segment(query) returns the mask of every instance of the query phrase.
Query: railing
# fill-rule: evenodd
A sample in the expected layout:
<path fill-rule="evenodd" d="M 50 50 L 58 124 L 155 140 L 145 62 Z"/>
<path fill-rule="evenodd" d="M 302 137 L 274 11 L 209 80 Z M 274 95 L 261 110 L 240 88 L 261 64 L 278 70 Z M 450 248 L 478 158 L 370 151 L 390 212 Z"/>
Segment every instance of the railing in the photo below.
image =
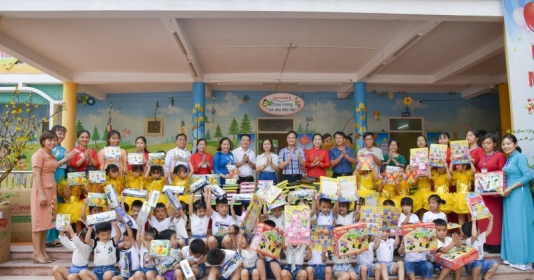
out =
<path fill-rule="evenodd" d="M 9 175 L 1 182 L 0 183 L 0 189 L 31 189 L 32 185 L 33 178 L 32 171 L 11 171 Z M 0 174 L 3 174 L 5 172 L 0 171 Z"/>

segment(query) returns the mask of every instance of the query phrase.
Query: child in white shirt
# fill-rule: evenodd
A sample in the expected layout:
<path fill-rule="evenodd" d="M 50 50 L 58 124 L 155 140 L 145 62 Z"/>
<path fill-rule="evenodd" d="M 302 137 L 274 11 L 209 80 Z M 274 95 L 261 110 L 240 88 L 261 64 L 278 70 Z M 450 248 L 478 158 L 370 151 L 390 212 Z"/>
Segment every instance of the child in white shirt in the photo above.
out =
<path fill-rule="evenodd" d="M 207 214 L 206 200 L 211 203 L 211 197 L 207 197 L 207 192 L 205 192 L 199 201 L 194 201 L 194 195 L 190 195 L 189 211 L 190 215 L 191 239 L 202 239 L 207 246 L 207 232 L 210 218 Z"/>
<path fill-rule="evenodd" d="M 207 215 L 211 217 L 212 223 L 212 234 L 214 235 L 208 238 L 208 249 L 222 248 L 231 249 L 232 247 L 232 240 L 229 234 L 234 234 L 234 227 L 232 226 L 236 224 L 234 219 L 228 214 L 229 210 L 228 201 L 226 198 L 218 199 L 216 201 L 216 210 L 218 211 L 213 211 L 211 204 L 211 190 L 207 189 L 206 192 L 207 192 L 208 200 L 206 205 Z"/>
<path fill-rule="evenodd" d="M 381 272 L 381 265 L 377 263 L 373 264 L 374 256 L 374 244 L 380 243 L 379 236 L 375 236 L 374 241 L 369 243 L 369 249 L 361 253 L 357 256 L 357 260 L 358 264 L 354 270 L 359 278 L 362 280 L 366 280 L 370 277 L 375 277 L 375 274 L 380 276 Z"/>
<path fill-rule="evenodd" d="M 405 246 L 406 245 L 402 244 L 398 251 L 401 256 L 404 255 L 405 272 L 409 277 L 410 280 L 415 280 L 415 275 L 422 275 L 423 279 L 428 280 L 432 278 L 433 270 L 433 266 L 431 262 L 427 261 L 427 257 L 432 255 L 429 251 L 421 252 L 415 252 L 405 253 Z"/>
<path fill-rule="evenodd" d="M 286 266 L 284 266 L 281 273 L 282 279 L 294 279 L 303 280 L 307 278 L 307 274 L 306 270 L 303 270 L 302 267 L 304 260 L 307 245 L 284 245 L 284 249 L 286 257 Z"/>
<path fill-rule="evenodd" d="M 155 257 L 149 255 L 151 241 L 154 240 L 157 235 L 157 230 L 153 228 L 149 228 L 144 234 L 142 230 L 138 230 L 136 238 L 137 246 L 140 252 L 140 267 L 138 271 L 134 275 L 135 279 L 155 279 L 158 274 L 156 268 Z"/>
<path fill-rule="evenodd" d="M 249 241 L 244 234 L 244 230 L 240 230 L 237 242 L 238 242 L 237 252 L 242 255 L 244 259 L 243 264 L 243 268 L 241 271 L 241 279 L 247 279 L 251 278 L 255 280 L 259 280 L 261 275 L 266 275 L 265 268 L 265 263 L 263 259 L 260 259 L 257 252 L 249 248 Z"/>
<path fill-rule="evenodd" d="M 181 255 L 183 259 L 187 260 L 190 266 L 193 273 L 197 279 L 202 279 L 205 273 L 206 264 L 205 266 L 206 257 L 205 252 L 206 254 L 206 244 L 200 239 L 195 239 L 191 241 L 190 246 L 186 246 L 181 249 Z M 184 279 L 184 274 L 180 268 L 175 270 L 174 275 L 175 279 Z"/>
<path fill-rule="evenodd" d="M 420 222 L 420 220 L 418 216 L 412 213 L 413 207 L 413 199 L 409 197 L 403 197 L 400 202 L 402 210 L 402 211 L 399 217 L 399 224 L 398 222 L 399 229 L 403 225 Z"/>
<path fill-rule="evenodd" d="M 442 219 L 446 221 L 447 221 L 447 219 L 446 214 L 440 211 L 440 205 L 446 203 L 446 201 L 442 199 L 441 198 L 438 194 L 433 194 L 429 196 L 428 201 L 429 208 L 430 210 L 424 213 L 422 221 L 425 223 L 432 222 L 436 219 Z"/>
<path fill-rule="evenodd" d="M 89 269 L 88 267 L 90 255 L 92 251 L 92 248 L 83 242 L 87 233 L 87 229 L 82 230 L 78 237 L 74 232 L 73 228 L 69 224 L 65 231 L 60 231 L 59 239 L 62 245 L 69 250 L 73 251 L 72 260 L 72 264 L 70 269 L 64 268 L 66 267 L 56 266 L 53 267 L 53 274 L 56 279 L 68 279 L 70 275 L 77 278 L 80 271 Z M 69 234 L 66 236 L 65 232 Z M 68 236 L 72 237 L 70 240 Z"/>
<path fill-rule="evenodd" d="M 105 222 L 95 225 L 96 230 L 96 238 L 92 240 L 91 235 L 94 229 L 90 226 L 85 238 L 85 243 L 94 249 L 94 259 L 93 261 L 96 267 L 92 271 L 88 270 L 83 270 L 79 273 L 80 279 L 110 279 L 114 276 L 119 274 L 118 270 L 115 267 L 118 243 L 122 235 L 117 225 L 117 221 L 112 223 L 116 233 L 117 233 L 115 237 L 111 239 L 111 231 L 112 225 L 108 222 Z"/>
<path fill-rule="evenodd" d="M 159 233 L 170 228 L 171 223 L 171 219 L 167 215 L 167 213 L 166 208 L 164 204 L 160 202 L 161 203 L 157 203 L 152 215 L 149 216 L 149 223 L 151 227 L 155 228 L 158 232 Z"/>
<path fill-rule="evenodd" d="M 187 229 L 186 230 L 187 223 L 187 217 L 184 212 L 182 208 L 177 211 L 176 212 L 172 206 L 169 211 L 170 211 L 172 219 L 171 218 L 170 225 L 170 229 L 175 231 L 176 233 L 176 237 L 178 241 L 178 247 L 182 248 L 186 246 L 189 243 Z"/>
<path fill-rule="evenodd" d="M 447 236 L 448 229 L 447 228 L 447 222 L 442 219 L 437 219 L 433 221 L 435 225 L 437 238 L 438 247 L 437 253 L 441 253 L 445 254 L 447 253 L 456 246 L 461 246 L 461 242 L 457 234 L 455 232 L 451 237 Z M 452 270 L 450 268 L 444 267 L 435 263 L 434 265 L 440 272 L 438 280 L 444 280 L 449 274 Z M 459 279 L 461 276 L 462 266 L 454 271 L 454 279 Z"/>
<path fill-rule="evenodd" d="M 315 250 L 315 248 L 308 249 L 307 258 L 308 260 L 306 270 L 309 279 L 332 279 L 333 273 L 332 268 L 326 265 L 327 259 L 327 247 L 323 245 L 322 250 Z"/>
<path fill-rule="evenodd" d="M 480 233 L 476 222 L 476 217 L 471 218 L 472 222 L 463 224 L 462 229 L 463 233 L 467 236 L 466 245 L 470 247 L 475 248 L 478 252 L 479 256 L 476 260 L 470 263 L 465 266 L 468 273 L 471 273 L 473 279 L 478 279 L 479 274 L 484 275 L 484 279 L 490 279 L 497 270 L 499 266 L 495 260 L 484 260 L 484 253 L 483 246 L 486 240 L 486 237 L 490 235 L 492 231 L 493 225 L 493 215 L 490 214 L 489 223 L 487 228 L 485 232 Z"/>
<path fill-rule="evenodd" d="M 271 214 L 268 213 L 267 205 L 265 204 L 264 203 L 263 213 L 264 217 L 267 217 L 269 221 L 270 220 L 274 222 L 278 228 L 284 231 L 284 212 L 283 214 L 284 206 L 282 206 L 284 205 L 273 208 L 270 210 Z"/>
<path fill-rule="evenodd" d="M 112 277 L 112 280 L 123 280 L 123 278 L 129 278 L 130 276 L 134 276 L 136 272 L 140 269 L 140 254 L 135 240 L 135 236 L 131 228 L 128 227 L 123 237 L 123 241 L 121 244 L 122 248 L 121 253 L 125 253 L 128 260 L 128 267 L 122 267 L 126 264 L 121 258 L 119 261 L 119 268 L 121 272 L 120 275 Z"/>
<path fill-rule="evenodd" d="M 316 224 L 319 225 L 334 225 L 334 214 L 332 210 L 332 205 L 331 200 L 324 198 L 320 198 L 321 193 L 317 193 L 314 195 L 314 199 L 312 204 L 312 208 L 311 212 L 317 215 Z"/>
<path fill-rule="evenodd" d="M 353 212 L 349 210 L 351 202 L 347 201 L 342 198 L 342 194 L 339 190 L 337 194 L 338 195 L 338 199 L 335 203 L 333 207 L 333 211 L 335 218 L 335 224 L 346 226 L 355 223 L 355 217 L 357 217 L 360 209 L 359 203 L 357 203 L 356 209 L 357 210 Z"/>
<path fill-rule="evenodd" d="M 395 248 L 400 244 L 400 240 L 398 234 L 397 235 L 398 229 L 395 230 L 395 239 L 390 239 L 389 237 L 392 230 L 385 228 L 380 230 L 380 239 L 377 243 L 376 241 L 373 246 L 376 251 L 377 260 L 381 267 L 381 274 L 384 280 L 388 280 L 389 276 L 393 276 L 398 274 L 400 280 L 403 280 L 405 275 L 404 270 L 404 265 L 403 261 L 394 262 L 393 257 Z"/>
<path fill-rule="evenodd" d="M 209 272 L 208 279 L 218 279 L 218 276 L 220 276 L 220 267 L 231 259 L 237 252 L 232 250 L 220 249 L 216 248 L 208 251 L 206 259 L 206 263 L 212 267 Z M 231 279 L 240 279 L 241 272 L 242 268 L 238 267 L 231 273 Z"/>

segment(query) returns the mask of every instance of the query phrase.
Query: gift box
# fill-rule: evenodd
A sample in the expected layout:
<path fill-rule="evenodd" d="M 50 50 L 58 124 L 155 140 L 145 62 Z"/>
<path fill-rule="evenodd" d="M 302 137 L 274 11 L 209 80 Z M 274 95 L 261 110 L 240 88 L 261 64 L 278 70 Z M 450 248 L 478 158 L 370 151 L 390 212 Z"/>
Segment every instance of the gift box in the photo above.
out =
<path fill-rule="evenodd" d="M 373 169 L 373 158 L 368 156 L 360 156 L 357 158 L 358 162 L 358 170 L 368 171 L 372 171 Z"/>
<path fill-rule="evenodd" d="M 122 196 L 142 198 L 146 198 L 147 194 L 147 190 L 141 189 L 126 188 L 122 193 Z"/>
<path fill-rule="evenodd" d="M 275 259 L 279 259 L 282 246 L 283 238 L 283 232 L 278 228 L 274 228 L 270 226 L 263 223 L 258 223 L 256 226 L 251 244 L 250 245 L 250 249 L 267 256 L 271 257 Z"/>
<path fill-rule="evenodd" d="M 110 146 L 106 146 L 108 147 L 104 147 L 104 158 L 107 159 L 117 159 L 121 158 L 121 152 L 120 147 Z"/>
<path fill-rule="evenodd" d="M 131 165 L 143 165 L 144 163 L 144 154 L 142 153 L 128 153 L 128 164 Z"/>
<path fill-rule="evenodd" d="M 368 233 L 369 235 L 376 236 L 380 235 L 380 230 L 382 226 L 383 220 L 383 214 L 384 212 L 383 207 L 373 206 L 361 206 L 361 213 L 360 222 L 367 224 Z"/>
<path fill-rule="evenodd" d="M 151 191 L 149 197 L 148 201 L 149 201 L 151 207 L 154 208 L 155 208 L 159 198 L 160 192 L 156 190 L 152 190 L 154 191 Z"/>
<path fill-rule="evenodd" d="M 181 270 L 183 274 L 184 279 L 187 280 L 196 280 L 196 278 L 189 264 L 189 261 L 187 260 L 181 260 L 180 263 Z"/>
<path fill-rule="evenodd" d="M 489 194 L 496 195 L 494 194 L 502 195 L 506 186 L 506 180 L 504 172 L 500 171 L 495 172 L 475 173 L 475 191 L 482 195 Z"/>
<path fill-rule="evenodd" d="M 404 239 L 404 243 L 406 253 L 415 252 L 432 251 L 437 250 L 437 240 L 436 235 L 435 224 L 431 222 L 432 223 L 418 223 L 412 224 L 402 225 L 402 232 Z"/>
<path fill-rule="evenodd" d="M 283 193 L 281 193 L 272 203 L 268 205 L 268 210 L 270 211 L 275 208 L 282 206 L 285 206 L 287 203 L 286 199 L 286 195 Z"/>
<path fill-rule="evenodd" d="M 430 166 L 439 167 L 446 167 L 447 163 L 446 161 L 447 149 L 447 145 L 437 144 L 432 144 L 430 145 L 429 164 Z"/>
<path fill-rule="evenodd" d="M 368 231 L 366 223 L 357 223 L 355 224 L 333 228 L 332 232 L 334 241 L 334 254 L 339 257 L 342 257 L 352 255 L 356 255 L 368 250 L 369 246 L 368 241 Z"/>
<path fill-rule="evenodd" d="M 105 207 L 107 204 L 107 197 L 105 193 L 88 193 L 86 198 L 88 207 L 89 206 L 101 207 Z"/>
<path fill-rule="evenodd" d="M 136 219 L 137 224 L 141 227 L 146 224 L 149 214 L 150 216 L 151 209 L 152 209 L 149 201 L 144 201 L 142 206 L 139 212 L 137 220 Z"/>
<path fill-rule="evenodd" d="M 70 186 L 84 185 L 87 183 L 86 174 L 85 172 L 72 172 L 67 174 L 67 184 Z"/>
<path fill-rule="evenodd" d="M 416 183 L 417 179 L 417 170 L 407 170 L 406 174 L 406 178 L 405 180 L 408 184 L 412 185 Z"/>
<path fill-rule="evenodd" d="M 251 201 L 254 194 L 250 193 L 251 194 L 236 194 L 231 197 L 237 201 Z"/>
<path fill-rule="evenodd" d="M 177 194 L 184 194 L 185 190 L 185 188 L 184 186 L 180 186 L 164 185 L 163 189 L 162 190 L 164 193 L 166 190 L 170 190 L 172 193 Z"/>
<path fill-rule="evenodd" d="M 231 276 L 234 271 L 243 263 L 244 259 L 240 254 L 236 252 L 232 258 L 231 258 L 223 264 L 222 265 L 220 269 L 220 276 L 226 279 L 230 279 Z"/>
<path fill-rule="evenodd" d="M 342 195 L 341 197 L 341 201 L 343 202 L 347 201 L 351 202 L 359 200 L 359 196 L 356 190 L 357 190 L 357 183 L 356 176 L 352 175 L 354 176 L 341 176 L 337 178 L 339 182 L 339 188 Z"/>
<path fill-rule="evenodd" d="M 310 221 L 311 223 L 310 214 L 310 208 L 306 205 L 295 205 L 297 206 L 286 205 L 284 209 L 285 238 L 286 244 L 309 244 L 310 234 L 311 236 Z"/>
<path fill-rule="evenodd" d="M 320 188 L 321 198 L 329 199 L 332 200 L 336 200 L 338 199 L 337 192 L 339 189 L 339 181 L 337 178 L 333 178 L 322 176 L 320 178 Z"/>
<path fill-rule="evenodd" d="M 120 205 L 116 194 L 113 185 L 109 184 L 104 187 L 104 191 L 107 199 L 108 206 L 111 208 L 115 208 L 119 206 Z"/>
<path fill-rule="evenodd" d="M 478 258 L 478 253 L 476 249 L 464 245 L 452 248 L 447 254 L 441 253 L 436 254 L 435 259 L 438 264 L 444 267 L 446 267 L 452 270 L 455 270 L 462 267 Z"/>
<path fill-rule="evenodd" d="M 370 206 L 376 206 L 378 205 L 378 201 L 379 193 L 377 192 L 373 193 L 372 193 L 365 195 L 365 205 Z"/>
<path fill-rule="evenodd" d="M 106 175 L 105 171 L 101 171 L 97 170 L 99 171 L 89 171 L 89 183 L 105 183 L 106 181 Z"/>
<path fill-rule="evenodd" d="M 60 231 L 65 231 L 70 224 L 70 214 L 57 214 L 56 217 L 56 229 Z"/>
<path fill-rule="evenodd" d="M 428 148 L 412 148 L 414 149 L 410 149 L 410 165 L 415 165 L 424 164 L 428 163 L 429 159 L 428 158 L 429 151 L 428 153 Z"/>
<path fill-rule="evenodd" d="M 179 254 L 180 250 L 181 249 L 171 249 L 168 257 L 164 258 L 156 267 L 156 269 L 160 275 L 166 272 L 170 269 L 176 266 L 182 259 L 181 255 Z"/>
<path fill-rule="evenodd" d="M 451 162 L 454 164 L 470 164 L 470 153 L 469 149 L 468 142 L 467 140 L 459 140 L 455 141 L 450 141 L 451 153 Z"/>
<path fill-rule="evenodd" d="M 383 221 L 382 228 L 386 228 L 390 230 L 394 230 L 397 228 L 400 216 L 402 209 L 397 207 L 383 207 L 383 212 L 382 219 Z"/>
<path fill-rule="evenodd" d="M 325 248 L 330 251 L 333 250 L 333 238 L 332 231 L 335 226 L 321 225 L 313 225 L 311 228 L 311 234 L 310 241 L 313 246 L 312 250 L 317 251 L 321 251 Z"/>
<path fill-rule="evenodd" d="M 104 222 L 108 222 L 116 220 L 116 212 L 114 211 L 106 211 L 108 212 L 104 212 L 87 216 L 87 224 L 89 225 L 93 225 Z"/>
<path fill-rule="evenodd" d="M 161 257 L 169 256 L 170 255 L 171 245 L 170 240 L 152 240 L 150 244 L 149 254 L 150 256 Z"/>
<path fill-rule="evenodd" d="M 165 154 L 163 153 L 149 153 L 149 157 L 148 164 L 150 166 L 164 166 L 165 164 Z"/>
<path fill-rule="evenodd" d="M 490 212 L 488 208 L 486 207 L 483 199 L 482 196 L 476 193 L 466 193 L 465 196 L 466 202 L 470 211 L 471 215 L 477 219 L 478 220 L 482 219 L 489 218 L 491 213 Z"/>
<path fill-rule="evenodd" d="M 175 211 L 179 211 L 182 208 L 180 203 L 177 199 L 175 195 L 172 191 L 171 189 L 168 189 L 163 191 L 164 195 L 168 198 L 168 200 L 171 205 L 175 210 Z"/>
<path fill-rule="evenodd" d="M 290 191 L 288 195 L 288 203 L 291 204 L 295 204 L 297 200 L 305 199 L 309 201 L 312 201 L 314 193 L 314 190 L 306 189 L 302 190 Z"/>

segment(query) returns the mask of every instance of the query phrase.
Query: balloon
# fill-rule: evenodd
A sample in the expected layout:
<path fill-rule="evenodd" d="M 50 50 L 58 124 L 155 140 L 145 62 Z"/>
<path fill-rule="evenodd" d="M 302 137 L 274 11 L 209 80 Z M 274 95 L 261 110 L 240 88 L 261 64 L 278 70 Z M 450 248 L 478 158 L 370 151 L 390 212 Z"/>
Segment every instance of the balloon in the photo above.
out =
<path fill-rule="evenodd" d="M 514 22 L 515 22 L 517 26 L 524 30 L 528 31 L 528 29 L 527 25 L 525 21 L 524 14 L 524 9 L 523 7 L 519 7 L 514 10 L 513 15 Z"/>
<path fill-rule="evenodd" d="M 530 30 L 534 31 L 534 2 L 530 2 L 526 4 L 523 11 L 524 18 L 527 25 L 530 29 Z"/>

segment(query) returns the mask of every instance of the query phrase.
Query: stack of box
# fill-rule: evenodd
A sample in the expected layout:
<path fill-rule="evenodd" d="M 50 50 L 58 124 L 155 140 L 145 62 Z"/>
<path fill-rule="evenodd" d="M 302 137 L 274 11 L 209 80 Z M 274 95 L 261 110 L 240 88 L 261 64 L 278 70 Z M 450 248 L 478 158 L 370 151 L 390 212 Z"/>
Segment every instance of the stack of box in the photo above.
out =
<path fill-rule="evenodd" d="M 226 192 L 226 197 L 227 195 L 228 200 L 231 200 L 235 194 L 237 194 L 239 189 L 239 185 L 237 184 L 231 184 L 225 183 L 227 184 L 223 185 L 222 190 Z"/>

